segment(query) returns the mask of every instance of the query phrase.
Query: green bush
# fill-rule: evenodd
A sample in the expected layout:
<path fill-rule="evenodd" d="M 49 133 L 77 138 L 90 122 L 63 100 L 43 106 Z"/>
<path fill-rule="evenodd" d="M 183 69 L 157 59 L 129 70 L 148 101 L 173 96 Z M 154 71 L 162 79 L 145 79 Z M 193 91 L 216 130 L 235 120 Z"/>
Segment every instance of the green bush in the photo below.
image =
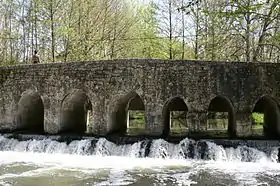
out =
<path fill-rule="evenodd" d="M 253 121 L 254 123 L 259 124 L 259 125 L 264 123 L 264 114 L 262 113 L 253 113 L 252 115 Z"/>
<path fill-rule="evenodd" d="M 144 128 L 145 126 L 145 115 L 144 111 L 131 111 L 131 110 L 127 113 L 129 113 L 129 128 Z"/>

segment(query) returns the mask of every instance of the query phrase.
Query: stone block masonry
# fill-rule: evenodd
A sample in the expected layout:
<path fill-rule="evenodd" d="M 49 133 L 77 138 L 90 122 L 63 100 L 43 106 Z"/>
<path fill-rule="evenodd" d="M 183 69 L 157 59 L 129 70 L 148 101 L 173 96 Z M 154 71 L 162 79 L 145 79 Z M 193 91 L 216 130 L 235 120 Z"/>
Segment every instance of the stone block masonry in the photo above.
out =
<path fill-rule="evenodd" d="M 136 110 L 144 110 L 146 121 L 146 134 L 154 136 L 168 135 L 170 125 L 166 115 L 173 110 L 187 110 L 188 118 L 192 125 L 192 132 L 204 132 L 206 129 L 207 111 L 229 112 L 229 121 L 228 132 L 230 137 L 249 137 L 252 133 L 252 120 L 251 115 L 253 111 L 264 113 L 265 119 L 264 132 L 267 138 L 280 139 L 279 101 L 280 95 L 280 64 L 201 61 L 187 61 L 148 59 L 120 59 L 118 60 L 110 60 L 86 62 L 53 63 L 49 64 L 24 65 L 0 67 L 0 131 L 35 131 L 39 133 L 48 133 L 53 134 L 67 132 L 81 134 L 84 130 L 93 135 L 124 134 L 127 126 L 126 115 L 129 106 Z"/>

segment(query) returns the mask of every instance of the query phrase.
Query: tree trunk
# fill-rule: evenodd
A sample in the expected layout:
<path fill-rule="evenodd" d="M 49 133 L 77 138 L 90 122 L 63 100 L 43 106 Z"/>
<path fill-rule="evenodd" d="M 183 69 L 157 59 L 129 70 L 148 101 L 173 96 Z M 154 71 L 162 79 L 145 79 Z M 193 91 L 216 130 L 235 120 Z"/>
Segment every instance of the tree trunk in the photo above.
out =
<path fill-rule="evenodd" d="M 246 57 L 246 62 L 250 62 L 251 61 L 250 58 L 250 27 L 251 29 L 250 22 L 250 16 L 248 12 L 245 18 L 246 22 L 246 28 L 245 39 L 246 47 L 245 51 Z"/>
<path fill-rule="evenodd" d="M 52 62 L 55 62 L 55 41 L 54 26 L 54 17 L 53 4 L 53 0 L 51 0 L 50 11 L 51 27 L 51 48 L 52 58 Z"/>
<path fill-rule="evenodd" d="M 172 6 L 171 1 L 173 0 L 169 0 L 169 59 L 170 59 L 174 58 L 172 56 Z"/>
<path fill-rule="evenodd" d="M 184 31 L 185 27 L 185 22 L 184 11 L 182 11 L 182 59 L 186 58 L 185 57 L 185 29 Z M 182 0 L 182 1 L 181 4 L 182 2 L 181 6 L 184 7 L 184 0 Z"/>

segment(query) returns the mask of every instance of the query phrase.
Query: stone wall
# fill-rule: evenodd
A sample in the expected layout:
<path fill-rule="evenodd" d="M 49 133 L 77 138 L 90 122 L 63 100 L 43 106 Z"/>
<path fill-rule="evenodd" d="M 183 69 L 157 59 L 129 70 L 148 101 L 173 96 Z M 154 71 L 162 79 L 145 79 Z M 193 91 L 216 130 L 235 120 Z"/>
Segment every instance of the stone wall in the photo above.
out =
<path fill-rule="evenodd" d="M 121 60 L 43 64 L 0 67 L 0 130 L 7 130 L 12 131 L 23 127 L 19 120 L 20 110 L 24 110 L 19 99 L 29 91 L 40 95 L 44 106 L 44 131 L 48 133 L 58 133 L 64 130 L 65 126 L 61 124 L 61 112 L 64 100 L 69 100 L 69 95 L 76 91 L 82 91 L 84 95 L 81 99 L 83 103 L 90 105 L 92 113 L 90 124 L 90 133 L 98 135 L 112 134 L 117 127 L 116 116 L 120 113 L 119 109 L 125 109 L 127 105 L 134 95 L 139 95 L 145 106 L 147 132 L 151 135 L 161 135 L 165 126 L 163 111 L 166 104 L 175 97 L 183 98 L 188 108 L 188 118 L 192 121 L 193 131 L 205 131 L 208 108 L 212 100 L 218 96 L 228 101 L 232 105 L 233 123 L 232 129 L 233 134 L 242 137 L 251 135 L 251 113 L 259 99 L 265 96 L 274 103 L 276 111 L 275 121 L 277 125 L 273 126 L 279 132 L 278 112 L 280 85 L 280 75 L 278 71 L 280 64 L 227 62 L 195 61 L 177 61 L 150 59 L 125 59 Z M 72 111 L 76 108 L 73 100 Z"/>

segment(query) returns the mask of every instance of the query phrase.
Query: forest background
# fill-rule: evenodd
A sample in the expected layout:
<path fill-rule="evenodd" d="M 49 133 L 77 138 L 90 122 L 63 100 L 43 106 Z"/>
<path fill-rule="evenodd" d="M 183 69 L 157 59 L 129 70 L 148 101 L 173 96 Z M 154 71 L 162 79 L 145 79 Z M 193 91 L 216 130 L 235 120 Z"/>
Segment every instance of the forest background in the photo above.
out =
<path fill-rule="evenodd" d="M 86 61 L 92 60 L 125 58 L 150 58 L 173 59 L 215 60 L 228 61 L 261 62 L 280 62 L 280 0 L 0 0 L 0 65 L 22 64 L 31 63 L 31 59 L 34 49 L 38 50 L 41 61 L 45 63 L 50 62 Z"/>

